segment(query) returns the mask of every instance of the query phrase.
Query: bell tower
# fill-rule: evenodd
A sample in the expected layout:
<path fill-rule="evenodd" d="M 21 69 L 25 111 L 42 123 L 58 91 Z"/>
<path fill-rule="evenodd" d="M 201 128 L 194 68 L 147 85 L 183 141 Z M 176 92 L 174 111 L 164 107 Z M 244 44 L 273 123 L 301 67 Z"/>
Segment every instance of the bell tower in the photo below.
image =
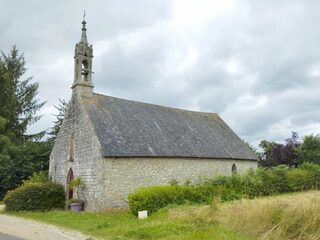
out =
<path fill-rule="evenodd" d="M 81 40 L 77 43 L 75 47 L 74 64 L 74 81 L 72 86 L 73 92 L 78 91 L 82 96 L 91 97 L 93 92 L 92 74 L 93 74 L 92 70 L 92 66 L 93 50 L 92 45 L 89 45 L 87 40 L 85 14 L 82 23 L 82 31 Z"/>

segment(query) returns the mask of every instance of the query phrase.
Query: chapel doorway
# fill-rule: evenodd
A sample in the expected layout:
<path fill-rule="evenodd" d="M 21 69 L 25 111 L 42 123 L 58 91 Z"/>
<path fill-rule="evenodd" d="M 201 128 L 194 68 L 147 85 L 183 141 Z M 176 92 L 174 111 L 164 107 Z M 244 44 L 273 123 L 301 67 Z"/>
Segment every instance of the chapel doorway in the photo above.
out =
<path fill-rule="evenodd" d="M 73 190 L 74 189 L 70 188 L 70 183 L 74 178 L 74 176 L 72 168 L 70 168 L 68 172 L 67 179 L 67 199 L 69 200 L 73 198 Z"/>

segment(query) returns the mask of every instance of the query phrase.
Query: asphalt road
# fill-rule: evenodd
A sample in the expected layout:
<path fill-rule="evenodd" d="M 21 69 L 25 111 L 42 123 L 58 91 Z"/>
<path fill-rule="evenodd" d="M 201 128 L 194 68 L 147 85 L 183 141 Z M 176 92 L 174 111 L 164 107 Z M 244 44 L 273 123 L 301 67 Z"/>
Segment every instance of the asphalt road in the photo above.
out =
<path fill-rule="evenodd" d="M 23 239 L 12 236 L 6 234 L 0 233 L 0 240 L 23 240 Z"/>

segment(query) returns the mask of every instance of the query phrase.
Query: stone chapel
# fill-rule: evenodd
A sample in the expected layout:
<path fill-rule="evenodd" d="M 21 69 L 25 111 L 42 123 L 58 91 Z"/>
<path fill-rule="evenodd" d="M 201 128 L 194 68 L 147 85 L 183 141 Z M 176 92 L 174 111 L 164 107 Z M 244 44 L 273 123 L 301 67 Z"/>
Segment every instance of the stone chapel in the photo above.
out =
<path fill-rule="evenodd" d="M 83 20 L 81 40 L 75 45 L 74 62 L 74 81 L 72 87 L 72 95 L 66 115 L 55 143 L 50 158 L 49 175 L 52 180 L 65 186 L 67 197 L 71 198 L 75 194 L 69 187 L 69 182 L 76 177 L 81 177 L 84 183 L 84 188 L 79 198 L 85 201 L 85 211 L 102 211 L 108 209 L 128 208 L 127 197 L 129 193 L 138 188 L 144 186 L 168 184 L 170 180 L 175 179 L 181 183 L 187 180 L 195 181 L 202 177 L 209 177 L 220 174 L 228 175 L 233 172 L 244 173 L 248 170 L 257 168 L 257 158 L 251 150 L 216 113 L 212 113 L 191 111 L 128 100 L 104 95 L 93 92 L 92 71 L 93 47 L 88 44 L 85 19 Z"/>

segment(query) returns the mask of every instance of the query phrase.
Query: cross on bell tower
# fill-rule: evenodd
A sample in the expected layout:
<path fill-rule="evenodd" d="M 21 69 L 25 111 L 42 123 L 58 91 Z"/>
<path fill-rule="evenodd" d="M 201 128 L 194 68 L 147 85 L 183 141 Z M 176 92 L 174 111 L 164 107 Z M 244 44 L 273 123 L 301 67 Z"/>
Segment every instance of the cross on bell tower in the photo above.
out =
<path fill-rule="evenodd" d="M 74 91 L 79 89 L 80 94 L 86 96 L 91 96 L 93 91 L 92 76 L 93 72 L 92 71 L 92 66 L 93 50 L 92 45 L 89 45 L 87 39 L 85 13 L 84 14 L 82 24 L 82 31 L 81 40 L 77 43 L 75 47 L 74 64 L 74 82 L 72 88 Z"/>

